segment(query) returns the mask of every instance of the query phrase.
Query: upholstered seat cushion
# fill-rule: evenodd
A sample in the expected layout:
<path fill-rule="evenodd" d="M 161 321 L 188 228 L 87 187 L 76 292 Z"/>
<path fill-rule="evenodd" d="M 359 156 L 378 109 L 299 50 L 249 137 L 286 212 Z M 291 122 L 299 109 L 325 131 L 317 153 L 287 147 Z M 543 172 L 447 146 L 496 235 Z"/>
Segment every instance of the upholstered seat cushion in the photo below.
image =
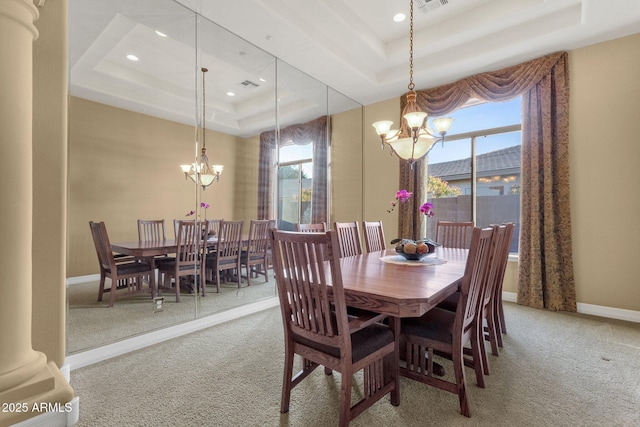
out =
<path fill-rule="evenodd" d="M 352 363 L 356 362 L 386 345 L 394 342 L 394 337 L 392 332 L 387 326 L 380 324 L 373 324 L 352 334 L 351 333 L 352 355 Z M 294 341 L 329 354 L 335 357 L 340 357 L 340 353 L 338 348 L 317 343 L 294 334 Z"/>
<path fill-rule="evenodd" d="M 453 327 L 455 316 L 455 312 L 435 307 L 420 318 L 403 318 L 401 324 L 401 333 L 404 335 L 411 335 L 428 339 L 436 340 L 441 342 L 452 343 L 453 335 Z"/>
<path fill-rule="evenodd" d="M 117 275 L 128 275 L 138 273 L 136 272 L 143 273 L 149 273 L 149 267 L 148 265 L 136 262 L 132 262 L 130 263 L 120 264 L 116 264 L 117 271 Z"/>

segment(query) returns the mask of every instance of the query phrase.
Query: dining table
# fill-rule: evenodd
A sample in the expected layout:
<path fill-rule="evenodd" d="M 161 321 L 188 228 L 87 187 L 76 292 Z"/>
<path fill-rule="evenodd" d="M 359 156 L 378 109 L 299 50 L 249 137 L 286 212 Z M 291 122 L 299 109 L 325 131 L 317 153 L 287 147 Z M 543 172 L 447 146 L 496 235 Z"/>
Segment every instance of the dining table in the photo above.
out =
<path fill-rule="evenodd" d="M 467 249 L 437 247 L 435 252 L 418 261 L 409 261 L 404 259 L 393 250 L 386 250 L 341 258 L 340 263 L 345 299 L 348 306 L 388 315 L 389 325 L 393 330 L 396 342 L 395 360 L 399 362 L 399 341 L 401 318 L 420 317 L 458 290 L 464 274 L 468 252 Z M 391 404 L 398 406 L 400 401 L 399 387 L 395 388 L 391 395 Z"/>

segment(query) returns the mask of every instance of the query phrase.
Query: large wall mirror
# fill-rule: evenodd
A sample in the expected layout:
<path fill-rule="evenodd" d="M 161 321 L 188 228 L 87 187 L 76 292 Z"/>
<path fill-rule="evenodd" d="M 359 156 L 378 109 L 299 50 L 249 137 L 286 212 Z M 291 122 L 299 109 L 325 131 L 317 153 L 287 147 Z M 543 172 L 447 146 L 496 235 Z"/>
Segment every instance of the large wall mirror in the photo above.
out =
<path fill-rule="evenodd" d="M 340 187 L 350 205 L 341 204 L 351 215 L 362 216 L 362 206 L 352 195 L 361 192 L 362 106 L 215 24 L 213 20 L 171 0 L 86 0 L 69 3 L 69 185 L 67 271 L 68 280 L 67 352 L 71 354 L 267 298 L 275 298 L 275 281 L 257 278 L 239 288 L 234 281 L 222 283 L 218 294 L 214 285 L 206 286 L 206 296 L 183 290 L 179 304 L 173 294 L 166 292 L 162 311 L 157 311 L 149 295 L 121 297 L 109 309 L 107 296 L 98 303 L 99 265 L 88 221 L 104 221 L 111 242 L 137 241 L 137 219 L 164 219 L 167 238 L 174 239 L 174 219 L 185 219 L 192 209 L 208 219 L 243 220 L 246 235 L 251 219 L 258 219 L 259 169 L 261 141 L 268 132 L 276 133 L 287 127 L 326 117 L 326 170 L 330 171 L 337 154 L 355 156 L 347 166 L 348 183 Z M 225 165 L 221 178 L 203 191 L 180 172 L 179 164 L 194 162 L 202 142 L 196 131 L 206 127 L 206 146 L 211 164 Z M 331 172 L 327 174 L 325 203 L 319 205 L 329 222 L 334 214 Z M 281 218 L 275 188 L 269 211 L 273 218 Z M 277 179 L 278 155 L 270 163 L 272 179 Z M 200 69 L 209 69 L 204 80 Z M 203 213 L 199 202 L 209 205 Z"/>

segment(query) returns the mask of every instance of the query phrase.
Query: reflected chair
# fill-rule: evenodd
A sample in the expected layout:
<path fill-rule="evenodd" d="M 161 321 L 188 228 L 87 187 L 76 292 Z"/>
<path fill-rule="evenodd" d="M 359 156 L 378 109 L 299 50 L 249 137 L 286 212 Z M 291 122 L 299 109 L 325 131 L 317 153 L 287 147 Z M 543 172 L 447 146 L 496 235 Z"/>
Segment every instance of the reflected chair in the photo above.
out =
<path fill-rule="evenodd" d="M 444 247 L 455 248 L 469 248 L 472 229 L 474 228 L 474 222 L 471 221 L 467 222 L 460 222 L 442 221 L 438 220 L 436 226 L 436 242 L 440 244 Z"/>
<path fill-rule="evenodd" d="M 126 295 L 145 293 L 155 294 L 154 289 L 144 289 L 143 284 L 143 278 L 149 278 L 153 272 L 150 265 L 145 263 L 141 263 L 128 258 L 124 258 L 117 261 L 112 250 L 104 222 L 95 223 L 97 222 L 90 221 L 89 223 L 100 267 L 100 279 L 98 301 L 102 301 L 104 292 L 110 292 L 109 303 L 108 307 L 113 307 L 116 298 Z M 106 278 L 110 278 L 111 282 L 111 287 L 105 290 L 105 284 Z M 127 292 L 116 292 L 120 289 Z"/>
<path fill-rule="evenodd" d="M 367 252 L 381 251 L 386 249 L 385 239 L 382 221 L 374 221 L 370 222 L 366 221 L 363 221 L 363 230 L 365 245 Z"/>
<path fill-rule="evenodd" d="M 325 372 L 337 371 L 341 373 L 339 425 L 344 426 L 378 400 L 398 387 L 398 368 L 395 352 L 394 334 L 387 326 L 377 322 L 380 318 L 368 319 L 348 318 L 338 252 L 339 245 L 336 231 L 332 230 L 325 233 L 301 233 L 269 230 L 274 256 L 275 273 L 284 328 L 285 344 L 284 367 L 281 406 L 281 413 L 288 413 L 292 389 L 320 365 L 325 366 Z M 355 372 L 363 371 L 364 385 L 358 389 L 364 396 L 358 403 L 351 405 L 353 379 Z M 302 357 L 302 370 L 293 376 L 294 355 Z M 325 257 L 327 253 L 328 266 L 324 263 Z"/>
<path fill-rule="evenodd" d="M 164 219 L 158 220 L 142 220 L 138 219 L 137 221 L 138 233 L 139 241 L 157 241 L 166 240 L 166 234 L 165 223 Z"/>
<path fill-rule="evenodd" d="M 194 292 L 198 292 L 198 287 L 204 290 L 204 276 L 205 260 L 204 255 L 205 245 L 202 238 L 201 227 L 196 224 L 195 221 L 178 221 L 178 232 L 176 242 L 176 255 L 175 260 L 160 264 L 159 270 L 163 277 L 163 289 L 172 290 L 175 294 L 176 298 L 176 302 L 180 302 L 180 295 L 181 279 L 184 277 L 192 277 L 194 285 Z"/>
<path fill-rule="evenodd" d="M 248 240 L 246 249 L 242 250 L 241 257 L 241 266 L 244 266 L 246 270 L 247 284 L 250 285 L 250 279 L 253 274 L 260 274 L 265 276 L 265 282 L 269 281 L 267 269 L 268 265 L 267 253 L 268 233 L 270 220 L 251 220 L 250 223 Z M 256 266 L 261 266 L 260 270 Z"/>
<path fill-rule="evenodd" d="M 359 232 L 358 223 L 354 221 L 355 222 L 335 222 L 334 227 L 338 237 L 340 258 L 362 254 L 362 245 Z"/>
<path fill-rule="evenodd" d="M 219 234 L 220 228 L 220 224 L 222 221 L 222 219 L 212 219 L 210 220 L 206 220 L 207 228 L 207 234 L 210 236 L 216 236 Z"/>
<path fill-rule="evenodd" d="M 220 229 L 215 250 L 207 253 L 207 263 L 206 267 L 209 280 L 215 281 L 217 291 L 219 294 L 221 280 L 220 271 L 234 270 L 237 280 L 238 288 L 241 287 L 241 260 L 242 238 L 243 220 L 233 221 L 228 221 L 222 220 L 220 224 Z"/>
<path fill-rule="evenodd" d="M 407 377 L 458 395 L 461 414 L 470 418 L 470 410 L 468 401 L 465 368 L 464 344 L 470 341 L 477 384 L 481 389 L 485 387 L 480 343 L 479 329 L 477 325 L 481 308 L 482 292 L 489 268 L 493 234 L 493 228 L 473 228 L 471 238 L 471 243 L 464 274 L 461 281 L 457 310 L 453 312 L 439 308 L 433 308 L 420 318 L 402 318 L 400 341 L 400 354 L 406 365 L 400 367 L 400 374 Z M 434 354 L 443 355 L 453 361 L 454 382 L 434 377 Z"/>
<path fill-rule="evenodd" d="M 298 232 L 326 232 L 327 230 L 327 226 L 326 222 L 322 222 L 320 223 L 304 224 L 298 223 L 294 224 L 294 230 Z"/>

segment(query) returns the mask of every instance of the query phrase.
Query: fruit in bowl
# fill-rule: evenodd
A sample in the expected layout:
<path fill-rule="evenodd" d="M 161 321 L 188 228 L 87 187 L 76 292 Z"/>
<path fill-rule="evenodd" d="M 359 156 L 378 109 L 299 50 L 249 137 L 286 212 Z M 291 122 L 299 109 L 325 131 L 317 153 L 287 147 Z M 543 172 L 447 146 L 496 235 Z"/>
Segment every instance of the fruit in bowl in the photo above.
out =
<path fill-rule="evenodd" d="M 390 242 L 396 245 L 395 248 L 397 254 L 402 256 L 408 260 L 419 260 L 428 255 L 435 252 L 437 244 L 429 239 L 414 240 L 410 239 L 395 239 Z"/>

